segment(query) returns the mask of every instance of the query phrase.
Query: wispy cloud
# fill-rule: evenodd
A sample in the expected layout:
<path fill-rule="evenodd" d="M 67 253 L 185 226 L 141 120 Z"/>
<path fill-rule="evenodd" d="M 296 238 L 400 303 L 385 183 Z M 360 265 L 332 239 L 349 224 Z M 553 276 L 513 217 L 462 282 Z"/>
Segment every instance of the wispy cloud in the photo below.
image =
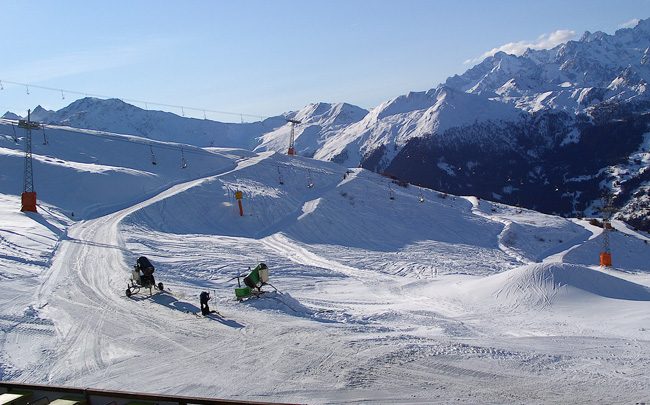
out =
<path fill-rule="evenodd" d="M 54 56 L 45 58 L 24 60 L 16 64 L 0 68 L 0 73 L 5 79 L 31 83 L 36 83 L 58 78 L 126 66 L 137 63 L 143 59 L 156 44 L 152 43 L 141 43 L 112 46 L 99 49 L 72 51 Z"/>
<path fill-rule="evenodd" d="M 634 18 L 619 25 L 618 28 L 634 28 L 640 21 L 640 19 L 636 18 Z"/>
<path fill-rule="evenodd" d="M 487 57 L 492 56 L 498 52 L 504 52 L 508 54 L 519 55 L 523 54 L 529 48 L 534 50 L 545 49 L 549 49 L 575 38 L 576 32 L 572 30 L 558 30 L 551 33 L 541 35 L 534 41 L 526 41 L 510 42 L 485 52 L 480 56 L 475 58 L 466 60 L 463 64 L 472 64 L 480 62 Z"/>

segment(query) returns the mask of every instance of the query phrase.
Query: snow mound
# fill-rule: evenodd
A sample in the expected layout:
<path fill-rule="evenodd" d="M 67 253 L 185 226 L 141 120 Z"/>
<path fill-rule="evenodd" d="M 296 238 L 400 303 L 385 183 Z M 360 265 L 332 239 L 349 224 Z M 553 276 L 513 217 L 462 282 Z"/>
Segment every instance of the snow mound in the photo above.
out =
<path fill-rule="evenodd" d="M 471 282 L 469 288 L 470 294 L 482 301 L 494 298 L 498 305 L 515 307 L 545 307 L 561 301 L 566 302 L 582 302 L 586 299 L 595 297 L 634 301 L 650 301 L 650 289 L 644 286 L 627 281 L 600 271 L 581 266 L 563 263 L 537 263 L 524 266 L 482 279 Z"/>
<path fill-rule="evenodd" d="M 302 304 L 288 293 L 284 293 L 272 291 L 265 294 L 259 299 L 253 299 L 246 301 L 247 304 L 261 310 L 273 310 L 287 313 L 288 315 L 302 317 L 311 317 L 314 313 L 312 310 Z"/>

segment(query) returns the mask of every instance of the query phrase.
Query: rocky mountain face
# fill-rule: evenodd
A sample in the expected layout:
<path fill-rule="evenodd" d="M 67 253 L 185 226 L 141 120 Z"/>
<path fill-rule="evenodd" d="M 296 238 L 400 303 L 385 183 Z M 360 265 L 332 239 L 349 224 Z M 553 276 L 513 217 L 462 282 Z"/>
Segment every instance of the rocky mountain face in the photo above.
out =
<path fill-rule="evenodd" d="M 390 143 L 381 144 L 361 155 L 362 166 L 378 171 L 384 171 L 403 180 L 457 194 L 469 194 L 561 215 L 599 215 L 602 194 L 609 194 L 619 211 L 617 215 L 637 228 L 650 230 L 650 147 L 649 130 L 650 94 L 647 89 L 650 78 L 650 20 L 643 20 L 635 28 L 618 30 L 614 35 L 587 32 L 579 41 L 571 41 L 550 50 L 528 51 L 520 57 L 499 52 L 461 75 L 450 78 L 430 94 L 464 94 L 443 107 L 464 117 L 448 120 L 449 114 L 440 116 L 425 125 L 418 119 L 409 131 L 401 132 L 404 142 L 393 147 Z M 402 116 L 421 117 L 432 108 L 425 105 L 417 110 L 399 111 Z M 373 130 L 381 126 L 391 132 L 390 122 L 380 119 Z M 488 109 L 489 103 L 501 105 L 501 109 Z M 519 113 L 507 112 L 506 106 Z M 470 102 L 469 95 L 477 97 Z"/>
<path fill-rule="evenodd" d="M 471 195 L 563 215 L 597 215 L 602 207 L 601 196 L 608 193 L 619 211 L 617 215 L 636 227 L 650 231 L 650 143 L 648 125 L 650 109 L 650 19 L 640 21 L 636 27 L 618 30 L 614 35 L 586 32 L 579 41 L 570 41 L 549 50 L 529 50 L 520 56 L 498 53 L 431 90 L 406 94 L 387 101 L 369 111 L 346 103 L 318 103 L 255 123 L 226 123 L 182 117 L 166 112 L 144 110 L 117 100 L 81 99 L 56 112 L 37 107 L 32 114 L 34 121 L 137 135 L 162 140 L 205 146 L 237 147 L 286 153 L 292 128 L 287 119 L 301 121 L 294 127 L 297 154 L 388 173 L 406 181 L 457 194 Z"/>

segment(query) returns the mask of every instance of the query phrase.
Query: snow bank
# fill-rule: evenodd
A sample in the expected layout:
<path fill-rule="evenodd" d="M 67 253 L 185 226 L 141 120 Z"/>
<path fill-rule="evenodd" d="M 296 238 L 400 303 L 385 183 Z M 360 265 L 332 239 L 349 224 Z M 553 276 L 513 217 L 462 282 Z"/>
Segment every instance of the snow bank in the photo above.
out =
<path fill-rule="evenodd" d="M 484 302 L 492 300 L 499 306 L 520 307 L 544 307 L 549 306 L 560 300 L 566 302 L 578 304 L 588 296 L 621 300 L 640 301 L 650 301 L 650 291 L 647 287 L 618 278 L 586 267 L 562 263 L 545 263 L 527 265 L 479 280 L 468 282 L 466 286 L 466 293 L 478 300 Z"/>

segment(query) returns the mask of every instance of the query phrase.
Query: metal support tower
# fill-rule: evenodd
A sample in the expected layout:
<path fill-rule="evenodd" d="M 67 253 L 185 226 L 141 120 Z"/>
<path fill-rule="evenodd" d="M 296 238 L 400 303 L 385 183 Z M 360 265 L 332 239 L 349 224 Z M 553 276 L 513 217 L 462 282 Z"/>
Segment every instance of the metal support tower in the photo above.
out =
<path fill-rule="evenodd" d="M 25 145 L 24 183 L 23 192 L 21 198 L 21 211 L 25 211 L 36 212 L 36 193 L 34 189 L 33 178 L 32 155 L 32 142 L 31 129 L 40 129 L 41 127 L 40 123 L 31 122 L 31 110 L 28 110 L 27 120 L 19 120 L 18 126 L 26 130 Z"/>
<path fill-rule="evenodd" d="M 287 118 L 287 122 L 291 123 L 291 129 L 289 146 L 288 151 L 288 155 L 292 156 L 296 154 L 295 151 L 295 124 L 299 124 L 302 122 L 298 120 L 288 119 Z"/>
<path fill-rule="evenodd" d="M 605 196 L 603 199 L 603 206 L 602 210 L 603 216 L 603 242 L 601 251 L 600 256 L 600 265 L 604 267 L 612 267 L 612 257 L 610 245 L 610 232 L 612 228 L 610 221 L 612 217 L 616 210 L 613 204 L 611 196 Z"/>

